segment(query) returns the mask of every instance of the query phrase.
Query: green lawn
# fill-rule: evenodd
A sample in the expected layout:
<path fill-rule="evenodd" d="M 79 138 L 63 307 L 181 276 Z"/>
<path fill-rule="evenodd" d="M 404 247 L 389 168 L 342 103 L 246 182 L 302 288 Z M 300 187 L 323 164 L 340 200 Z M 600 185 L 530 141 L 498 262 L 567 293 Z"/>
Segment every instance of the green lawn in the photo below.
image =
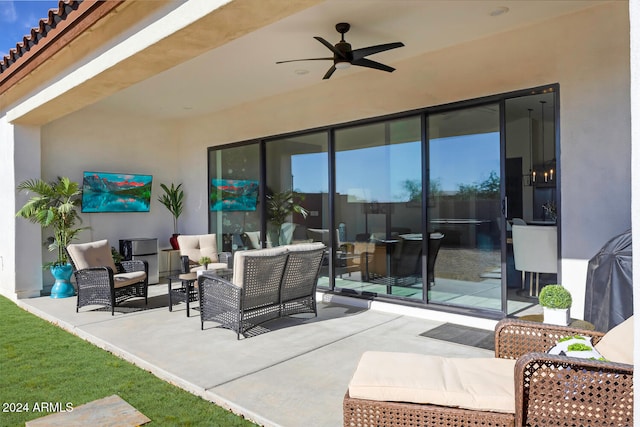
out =
<path fill-rule="evenodd" d="M 48 412 L 33 412 L 34 405 L 39 405 L 43 402 L 58 402 L 76 407 L 88 402 L 116 394 L 153 421 L 148 426 L 251 426 L 255 425 L 201 398 L 191 394 L 156 377 L 152 374 L 97 347 L 21 309 L 8 299 L 0 296 L 0 404 L 0 426 L 23 426 L 26 421 L 44 416 Z M 15 412 L 16 405 L 28 404 L 30 412 Z"/>

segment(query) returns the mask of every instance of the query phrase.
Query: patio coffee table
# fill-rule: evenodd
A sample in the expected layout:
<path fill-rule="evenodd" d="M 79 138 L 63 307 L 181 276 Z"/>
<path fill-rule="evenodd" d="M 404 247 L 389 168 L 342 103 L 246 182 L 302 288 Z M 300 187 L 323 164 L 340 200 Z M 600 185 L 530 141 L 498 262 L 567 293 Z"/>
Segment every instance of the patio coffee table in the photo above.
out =
<path fill-rule="evenodd" d="M 190 272 L 169 276 L 168 281 L 169 311 L 172 311 L 172 307 L 174 303 L 174 299 L 178 302 L 186 302 L 186 312 L 188 318 L 190 315 L 190 303 L 199 300 L 199 293 L 197 288 L 198 278 L 197 272 Z M 218 276 L 228 280 L 232 278 L 233 269 L 223 268 L 225 269 L 209 270 Z M 181 282 L 181 286 L 177 288 L 173 288 L 172 284 L 179 281 Z"/>
<path fill-rule="evenodd" d="M 171 313 L 174 299 L 178 302 L 186 301 L 186 312 L 188 318 L 190 315 L 190 302 L 194 302 L 198 300 L 198 293 L 195 284 L 197 281 L 197 274 L 193 271 L 192 273 L 188 273 L 173 275 L 168 277 L 169 310 Z M 176 282 L 181 281 L 181 286 L 174 289 L 172 286 L 173 282 Z"/>

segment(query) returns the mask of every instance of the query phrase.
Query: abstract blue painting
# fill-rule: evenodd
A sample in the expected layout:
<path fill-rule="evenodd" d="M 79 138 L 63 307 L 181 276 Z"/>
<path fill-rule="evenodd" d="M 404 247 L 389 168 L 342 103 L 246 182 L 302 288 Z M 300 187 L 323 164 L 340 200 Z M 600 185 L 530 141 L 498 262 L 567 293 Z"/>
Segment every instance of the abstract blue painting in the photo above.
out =
<path fill-rule="evenodd" d="M 150 206 L 152 179 L 152 175 L 98 172 L 83 172 L 82 212 L 149 212 Z"/>

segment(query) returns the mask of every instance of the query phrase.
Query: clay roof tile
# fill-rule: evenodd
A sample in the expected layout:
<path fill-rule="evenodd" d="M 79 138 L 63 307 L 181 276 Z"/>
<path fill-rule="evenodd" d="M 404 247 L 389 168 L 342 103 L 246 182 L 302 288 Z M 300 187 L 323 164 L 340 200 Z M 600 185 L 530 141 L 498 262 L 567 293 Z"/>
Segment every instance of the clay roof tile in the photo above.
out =
<path fill-rule="evenodd" d="M 41 40 L 62 21 L 66 19 L 73 11 L 77 10 L 78 6 L 83 0 L 59 0 L 57 9 L 55 8 L 48 11 L 47 17 L 40 20 L 37 27 L 31 29 L 30 33 L 24 36 L 22 41 L 16 43 L 16 47 L 9 50 L 9 54 L 0 59 L 0 73 L 4 72 L 12 64 L 28 51 Z"/>

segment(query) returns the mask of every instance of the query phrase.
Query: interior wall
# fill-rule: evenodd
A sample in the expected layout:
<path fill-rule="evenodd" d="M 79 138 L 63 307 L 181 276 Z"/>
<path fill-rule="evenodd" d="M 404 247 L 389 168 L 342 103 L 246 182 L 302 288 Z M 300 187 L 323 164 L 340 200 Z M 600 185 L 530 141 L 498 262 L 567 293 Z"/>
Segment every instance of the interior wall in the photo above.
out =
<path fill-rule="evenodd" d="M 173 216 L 157 199 L 163 192 L 159 184 L 181 183 L 181 175 L 176 164 L 178 149 L 174 143 L 169 127 L 163 122 L 120 116 L 110 116 L 84 110 L 50 123 L 42 128 L 42 179 L 51 180 L 59 176 L 66 176 L 81 184 L 84 171 L 148 174 L 153 176 L 150 211 L 146 213 L 82 213 L 83 226 L 89 226 L 91 230 L 83 231 L 77 241 L 83 242 L 104 239 L 108 239 L 111 245 L 118 248 L 120 239 L 157 237 L 159 248 L 170 248 L 169 238 L 173 232 Z M 185 193 L 185 199 L 188 203 L 192 197 L 188 189 Z"/>
<path fill-rule="evenodd" d="M 582 314 L 587 262 L 608 239 L 630 227 L 630 184 L 629 37 L 628 6 L 626 2 L 614 2 L 525 28 L 410 59 L 396 64 L 397 70 L 392 74 L 369 71 L 333 78 L 330 84 L 322 82 L 311 88 L 257 101 L 201 118 L 185 121 L 179 125 L 180 162 L 186 187 L 199 198 L 206 198 L 206 147 L 247 140 L 442 104 L 553 83 L 560 83 L 561 214 L 566 220 L 562 222 L 561 273 L 563 282 L 575 295 L 574 314 Z M 206 225 L 206 215 L 195 209 L 189 212 L 189 224 Z"/>

